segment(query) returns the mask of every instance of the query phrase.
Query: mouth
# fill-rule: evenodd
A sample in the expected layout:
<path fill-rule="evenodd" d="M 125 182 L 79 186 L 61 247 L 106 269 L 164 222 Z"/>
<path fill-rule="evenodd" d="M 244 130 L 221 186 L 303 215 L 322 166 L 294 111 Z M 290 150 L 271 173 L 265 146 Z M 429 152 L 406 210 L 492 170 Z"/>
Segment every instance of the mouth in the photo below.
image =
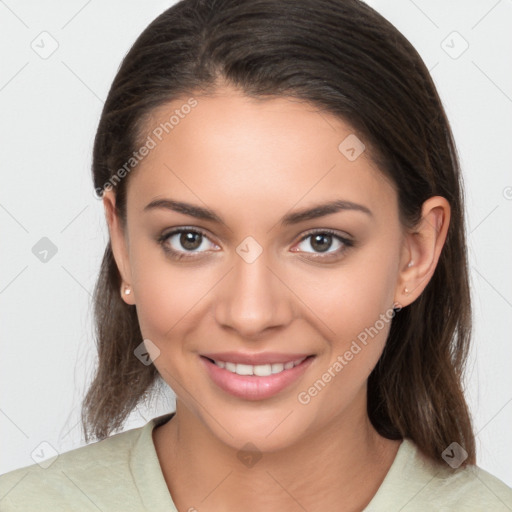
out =
<path fill-rule="evenodd" d="M 305 356 L 300 358 L 282 363 L 276 362 L 256 365 L 240 363 L 236 363 L 208 358 L 207 359 L 219 367 L 227 370 L 232 373 L 236 373 L 237 375 L 246 376 L 254 375 L 259 377 L 263 377 L 275 374 L 278 374 L 286 370 L 289 370 L 299 365 L 308 357 L 314 357 L 312 356 Z"/>
<path fill-rule="evenodd" d="M 213 357 L 201 354 L 200 359 L 213 383 L 222 390 L 233 396 L 247 400 L 261 400 L 272 397 L 282 391 L 300 378 L 311 364 L 316 356 L 301 354 L 286 355 L 282 354 L 277 355 L 251 356 L 253 358 L 262 359 L 266 361 L 258 364 L 250 364 L 246 361 L 251 357 L 244 357 L 244 362 L 240 362 L 241 356 L 236 354 L 224 354 Z"/>

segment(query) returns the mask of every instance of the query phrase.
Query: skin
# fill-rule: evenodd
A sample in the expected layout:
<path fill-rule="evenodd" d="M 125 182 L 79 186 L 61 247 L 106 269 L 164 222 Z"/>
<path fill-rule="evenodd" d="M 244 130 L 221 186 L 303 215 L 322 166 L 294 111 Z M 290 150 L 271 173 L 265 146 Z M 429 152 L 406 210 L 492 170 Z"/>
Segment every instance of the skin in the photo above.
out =
<path fill-rule="evenodd" d="M 307 404 L 299 403 L 298 394 L 308 390 L 350 347 L 354 339 L 398 303 L 404 308 L 420 295 L 434 272 L 449 224 L 450 208 L 444 197 L 432 197 L 423 204 L 421 223 L 409 231 L 399 221 L 396 189 L 372 163 L 368 149 L 352 162 L 337 147 L 354 130 L 341 120 L 306 103 L 290 98 L 254 100 L 225 85 L 212 97 L 195 96 L 199 104 L 167 134 L 129 176 L 127 195 L 127 222 L 125 230 L 116 214 L 114 190 L 106 191 L 103 200 L 115 258 L 125 284 L 133 291 L 122 299 L 136 307 L 142 334 L 161 350 L 153 363 L 177 396 L 177 416 L 153 432 L 153 439 L 165 479 L 178 510 L 225 511 L 362 510 L 376 493 L 396 455 L 400 442 L 387 440 L 377 433 L 366 416 L 367 380 L 383 349 L 389 330 L 389 321 Z M 316 354 L 312 364 L 298 380 L 272 398 L 254 401 L 237 398 L 216 387 L 206 372 L 198 354 L 223 351 L 300 353 Z M 159 236 L 181 226 L 206 232 L 189 260 L 172 260 L 157 241 Z M 347 209 L 291 226 L 280 226 L 283 215 L 337 198 L 366 206 L 372 214 Z M 216 223 L 164 209 L 144 211 L 145 205 L 163 197 L 213 209 L 225 223 Z M 349 248 L 333 237 L 323 253 L 306 231 L 330 229 L 355 243 Z M 178 99 L 156 110 L 147 124 L 147 134 L 189 98 Z M 241 257 L 235 249 L 250 235 L 263 251 L 251 264 Z M 250 441 L 262 457 L 250 467 L 242 463 L 237 454 Z M 177 234 L 165 243 L 180 252 L 188 254 Z"/>

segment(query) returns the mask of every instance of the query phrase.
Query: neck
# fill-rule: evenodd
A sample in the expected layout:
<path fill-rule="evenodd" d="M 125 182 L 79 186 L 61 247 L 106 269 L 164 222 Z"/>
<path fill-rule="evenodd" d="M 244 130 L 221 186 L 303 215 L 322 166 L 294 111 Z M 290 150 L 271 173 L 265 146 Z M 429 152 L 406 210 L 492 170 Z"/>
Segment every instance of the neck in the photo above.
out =
<path fill-rule="evenodd" d="M 153 430 L 153 439 L 163 473 L 175 505 L 179 510 L 224 511 L 244 510 L 248 512 L 265 510 L 270 512 L 302 508 L 311 512 L 318 510 L 360 511 L 369 503 L 377 491 L 394 459 L 400 443 L 383 438 L 375 431 L 364 410 L 360 411 L 355 422 L 353 415 L 348 422 L 341 417 L 335 417 L 320 431 L 313 432 L 293 445 L 278 451 L 252 454 L 254 458 L 242 458 L 239 451 L 219 441 L 192 412 L 178 405 L 176 414 L 169 422 Z"/>

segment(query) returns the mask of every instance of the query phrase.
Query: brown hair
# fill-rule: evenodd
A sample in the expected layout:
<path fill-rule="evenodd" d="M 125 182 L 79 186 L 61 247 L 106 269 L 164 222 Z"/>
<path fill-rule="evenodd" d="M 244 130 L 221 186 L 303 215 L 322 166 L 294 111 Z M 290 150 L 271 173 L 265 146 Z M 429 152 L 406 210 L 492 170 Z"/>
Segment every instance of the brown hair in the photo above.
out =
<path fill-rule="evenodd" d="M 436 88 L 419 54 L 394 26 L 361 0 L 182 0 L 158 16 L 141 34 L 123 60 L 105 102 L 94 144 L 92 168 L 95 188 L 100 193 L 137 148 L 144 130 L 144 122 L 155 108 L 184 95 L 213 93 L 220 82 L 231 84 L 252 97 L 294 97 L 306 101 L 347 121 L 371 148 L 372 159 L 397 188 L 401 220 L 408 228 L 419 222 L 422 203 L 434 194 L 446 197 L 451 207 L 451 224 L 435 273 L 420 297 L 394 317 L 385 349 L 368 382 L 368 415 L 379 434 L 391 439 L 411 438 L 428 457 L 441 462 L 441 452 L 455 440 L 469 453 L 465 463 L 475 463 L 475 441 L 462 386 L 463 372 L 470 338 L 471 318 L 461 179 L 458 158 L 450 126 Z M 91 434 L 101 440 L 123 425 L 124 420 L 143 398 L 148 398 L 161 378 L 153 365 L 144 365 L 134 355 L 134 349 L 143 341 L 135 309 L 120 298 L 121 279 L 109 243 L 106 248 L 94 294 L 98 357 L 98 370 L 83 402 L 82 421 L 86 442 Z M 115 183 L 116 209 L 121 221 L 125 222 L 127 176 Z"/>

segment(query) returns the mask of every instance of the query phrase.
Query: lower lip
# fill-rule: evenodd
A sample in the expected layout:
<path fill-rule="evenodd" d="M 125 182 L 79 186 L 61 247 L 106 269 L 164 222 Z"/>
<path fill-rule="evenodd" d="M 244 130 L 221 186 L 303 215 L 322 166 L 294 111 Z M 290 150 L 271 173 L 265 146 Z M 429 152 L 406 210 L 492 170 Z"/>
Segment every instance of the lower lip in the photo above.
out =
<path fill-rule="evenodd" d="M 279 373 L 266 376 L 242 376 L 231 372 L 218 366 L 205 357 L 201 356 L 201 359 L 214 383 L 220 388 L 226 392 L 236 397 L 248 400 L 260 400 L 272 397 L 290 385 L 302 376 L 311 363 L 314 357 L 308 357 L 300 364 L 288 370 L 284 370 Z"/>

